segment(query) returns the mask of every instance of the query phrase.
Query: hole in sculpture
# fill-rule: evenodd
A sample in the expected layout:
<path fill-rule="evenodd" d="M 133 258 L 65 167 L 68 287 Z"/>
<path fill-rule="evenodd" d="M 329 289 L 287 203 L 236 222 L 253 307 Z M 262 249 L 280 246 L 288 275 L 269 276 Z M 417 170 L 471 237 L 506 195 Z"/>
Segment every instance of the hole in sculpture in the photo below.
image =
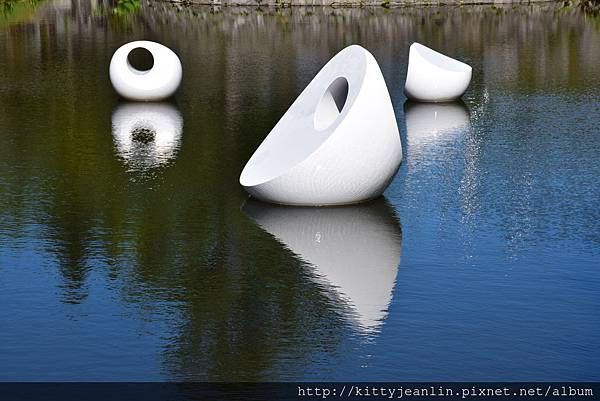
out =
<path fill-rule="evenodd" d="M 148 50 L 144 48 L 139 47 L 130 51 L 128 58 L 128 62 L 131 67 L 138 71 L 143 72 L 149 71 L 154 65 L 154 59 L 152 53 Z"/>
<path fill-rule="evenodd" d="M 325 130 L 335 121 L 342 111 L 347 99 L 348 91 L 348 81 L 343 77 L 339 77 L 331 83 L 319 101 L 315 114 L 314 123 L 316 130 Z"/>

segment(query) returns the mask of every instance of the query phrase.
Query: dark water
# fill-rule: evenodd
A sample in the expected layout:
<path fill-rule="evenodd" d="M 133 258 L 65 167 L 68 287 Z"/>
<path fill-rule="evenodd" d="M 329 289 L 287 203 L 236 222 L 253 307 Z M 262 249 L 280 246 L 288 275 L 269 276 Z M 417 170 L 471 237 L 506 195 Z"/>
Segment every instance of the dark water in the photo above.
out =
<path fill-rule="evenodd" d="M 107 3 L 63 1 L 5 9 L 0 24 L 0 380 L 281 380 L 296 379 L 393 380 L 600 380 L 600 53 L 600 22 L 592 17 L 556 5 L 405 9 L 342 9 L 298 8 L 279 10 L 177 8 L 167 4 L 144 4 L 132 15 Z M 320 67 L 341 48 L 356 42 L 370 49 L 379 62 L 392 95 L 404 149 L 404 163 L 382 200 L 350 208 L 288 209 L 249 201 L 237 181 L 244 164 L 266 134 Z M 142 38 L 160 41 L 178 52 L 184 65 L 183 87 L 171 103 L 151 105 L 121 102 L 110 87 L 107 70 L 112 51 L 125 42 Z M 402 91 L 409 43 L 417 40 L 471 63 L 475 76 L 463 103 L 444 105 L 406 104 Z"/>

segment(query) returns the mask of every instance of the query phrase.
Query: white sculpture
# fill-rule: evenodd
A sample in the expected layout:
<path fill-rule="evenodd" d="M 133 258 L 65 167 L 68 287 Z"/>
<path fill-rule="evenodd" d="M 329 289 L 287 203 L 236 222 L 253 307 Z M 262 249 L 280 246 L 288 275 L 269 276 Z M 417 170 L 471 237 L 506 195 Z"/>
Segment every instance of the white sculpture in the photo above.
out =
<path fill-rule="evenodd" d="M 165 99 L 173 95 L 181 83 L 182 75 L 182 68 L 181 63 L 177 55 L 167 47 L 159 43 L 148 41 L 134 41 L 121 46 L 114 54 L 111 60 L 109 71 L 110 79 L 115 90 L 123 97 L 131 100 L 142 101 L 153 101 Z M 128 57 L 131 51 L 138 48 L 147 49 L 152 55 L 154 62 L 152 68 L 146 71 L 136 70 L 129 62 Z"/>
<path fill-rule="evenodd" d="M 132 171 L 146 171 L 166 164 L 176 156 L 180 145 L 183 126 L 183 120 L 179 112 L 173 105 L 166 103 L 126 103 L 118 106 L 112 116 L 112 132 L 117 154 L 124 160 Z"/>
<path fill-rule="evenodd" d="M 391 301 L 400 262 L 402 236 L 400 225 L 394 211 L 385 199 L 381 199 L 365 204 L 341 207 L 319 208 L 292 207 L 271 205 L 251 199 L 241 209 L 248 215 L 263 229 L 272 235 L 287 248 L 296 254 L 314 269 L 310 279 L 328 288 L 327 295 L 339 301 L 341 306 L 345 306 L 349 318 L 360 332 L 367 334 L 378 330 L 385 319 Z"/>
<path fill-rule="evenodd" d="M 395 175 L 402 158 L 402 150 L 395 115 L 386 85 L 377 62 L 367 50 L 354 44 L 344 49 L 329 61 L 313 79 L 275 126 L 247 163 L 240 177 L 240 182 L 250 194 L 260 199 L 276 203 L 296 205 L 335 205 L 361 202 L 381 195 Z"/>
<path fill-rule="evenodd" d="M 455 100 L 461 97 L 465 92 L 470 82 L 472 74 L 472 68 L 466 64 L 435 51 L 418 43 L 414 43 L 410 46 L 408 68 L 404 92 L 409 99 L 425 102 L 442 102 Z"/>
<path fill-rule="evenodd" d="M 407 140 L 407 152 L 410 157 L 429 157 L 424 154 L 427 148 L 454 141 L 460 133 L 468 129 L 470 121 L 469 111 L 466 105 L 461 101 L 442 103 L 419 103 L 407 101 L 404 106 L 404 111 L 406 124 Z"/>

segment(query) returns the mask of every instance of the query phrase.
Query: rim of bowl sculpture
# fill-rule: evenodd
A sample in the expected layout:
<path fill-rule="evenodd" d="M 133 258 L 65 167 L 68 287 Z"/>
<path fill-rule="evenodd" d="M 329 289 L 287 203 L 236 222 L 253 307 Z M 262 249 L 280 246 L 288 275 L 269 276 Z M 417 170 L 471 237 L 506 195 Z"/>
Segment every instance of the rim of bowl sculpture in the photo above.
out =
<path fill-rule="evenodd" d="M 450 72 L 461 73 L 468 73 L 472 71 L 472 67 L 469 65 L 423 45 L 417 42 L 414 42 L 409 49 L 416 52 L 424 59 L 436 67 Z"/>
<path fill-rule="evenodd" d="M 356 100 L 360 93 L 366 75 L 368 51 L 359 45 L 352 45 L 343 49 L 325 64 L 294 102 L 266 137 L 246 164 L 240 176 L 240 184 L 245 187 L 257 186 L 273 180 L 283 175 L 307 159 L 319 149 L 331 138 L 345 118 L 352 110 Z M 339 106 L 339 98 L 343 98 L 343 106 Z M 338 107 L 337 115 L 333 107 Z M 340 92 L 346 90 L 345 94 Z"/>

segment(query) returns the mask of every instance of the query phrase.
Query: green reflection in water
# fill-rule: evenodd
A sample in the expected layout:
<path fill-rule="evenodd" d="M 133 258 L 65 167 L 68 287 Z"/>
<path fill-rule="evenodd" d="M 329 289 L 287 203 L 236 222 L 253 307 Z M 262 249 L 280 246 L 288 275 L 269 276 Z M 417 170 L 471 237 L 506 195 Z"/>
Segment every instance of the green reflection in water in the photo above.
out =
<path fill-rule="evenodd" d="M 119 16 L 124 16 L 129 14 L 134 13 L 139 11 L 141 7 L 141 0 L 117 0 L 115 6 L 112 10 L 112 14 Z"/>
<path fill-rule="evenodd" d="M 0 0 L 0 29 L 3 29 L 9 25 L 24 22 L 32 19 L 38 6 L 42 0 Z"/>

